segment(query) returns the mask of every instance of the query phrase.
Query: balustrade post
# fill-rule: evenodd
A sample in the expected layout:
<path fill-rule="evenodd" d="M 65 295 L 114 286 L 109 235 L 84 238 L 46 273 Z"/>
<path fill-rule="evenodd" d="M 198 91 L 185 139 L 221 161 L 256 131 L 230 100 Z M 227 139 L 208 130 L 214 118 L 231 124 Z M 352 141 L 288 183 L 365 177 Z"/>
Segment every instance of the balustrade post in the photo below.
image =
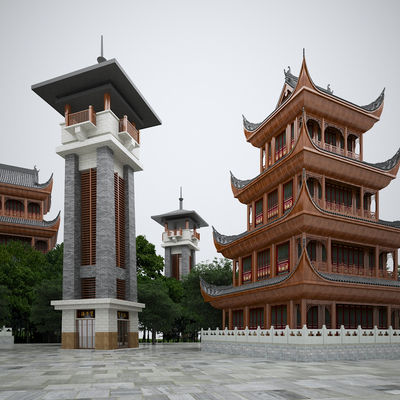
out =
<path fill-rule="evenodd" d="M 128 129 L 128 120 L 127 115 L 124 115 L 123 118 L 123 131 L 126 131 L 127 133 Z"/>
<path fill-rule="evenodd" d="M 94 114 L 93 108 L 90 104 L 89 106 L 89 121 L 94 124 L 95 124 L 94 121 L 94 117 L 93 113 Z"/>
<path fill-rule="evenodd" d="M 69 114 L 71 114 L 71 106 L 67 104 L 66 104 L 64 108 L 65 110 L 65 122 L 66 126 L 69 126 Z"/>

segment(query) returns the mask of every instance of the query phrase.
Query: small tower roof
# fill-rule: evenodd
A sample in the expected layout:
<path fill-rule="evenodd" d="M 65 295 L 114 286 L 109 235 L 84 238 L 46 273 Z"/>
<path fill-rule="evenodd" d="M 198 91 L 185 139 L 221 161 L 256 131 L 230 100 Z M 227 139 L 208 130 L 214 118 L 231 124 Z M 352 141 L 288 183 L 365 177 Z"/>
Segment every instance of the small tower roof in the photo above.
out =
<path fill-rule="evenodd" d="M 104 109 L 104 93 L 109 93 L 111 97 L 111 110 L 120 118 L 127 114 L 129 121 L 135 123 L 137 129 L 143 129 L 161 124 L 161 121 L 142 95 L 119 64 L 116 59 L 112 59 L 34 85 L 32 85 L 32 90 L 63 116 L 65 111 L 65 105 L 70 105 L 72 113 L 84 110 L 91 105 L 96 112 L 100 111 Z"/>
<path fill-rule="evenodd" d="M 179 205 L 179 209 L 174 211 L 159 215 L 152 216 L 151 218 L 158 223 L 163 226 L 166 222 L 173 223 L 174 226 L 170 226 L 170 228 L 177 229 L 181 227 L 185 227 L 185 221 L 188 220 L 189 222 L 189 229 L 204 227 L 208 226 L 207 222 L 194 210 L 187 210 L 183 209 L 182 187 L 180 191 Z"/>

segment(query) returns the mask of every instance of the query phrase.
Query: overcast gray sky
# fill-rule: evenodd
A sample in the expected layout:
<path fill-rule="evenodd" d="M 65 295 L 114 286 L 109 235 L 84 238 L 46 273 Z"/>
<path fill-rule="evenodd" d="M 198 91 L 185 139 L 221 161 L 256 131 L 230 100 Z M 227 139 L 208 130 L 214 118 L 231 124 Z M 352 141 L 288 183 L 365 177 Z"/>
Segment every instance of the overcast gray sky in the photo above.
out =
<path fill-rule="evenodd" d="M 283 69 L 289 66 L 295 75 L 299 73 L 304 47 L 311 77 L 317 85 L 324 87 L 329 83 L 335 94 L 359 105 L 370 104 L 386 86 L 385 106 L 379 123 L 364 136 L 364 159 L 370 162 L 384 161 L 392 157 L 399 147 L 400 77 L 399 73 L 400 1 L 237 1 L 233 0 L 171 1 L 40 1 L 0 0 L 0 163 L 40 169 L 40 181 L 44 182 L 54 173 L 52 208 L 46 219 L 53 219 L 64 206 L 64 160 L 55 153 L 55 147 L 60 145 L 60 124 L 64 119 L 32 91 L 31 85 L 95 64 L 100 51 L 100 36 L 104 34 L 104 55 L 108 60 L 115 57 L 164 123 L 160 126 L 141 131 L 141 159 L 145 170 L 136 174 L 136 233 L 146 235 L 162 256 L 161 235 L 163 229 L 150 216 L 178 209 L 179 187 L 183 186 L 184 208 L 197 211 L 211 226 L 200 230 L 201 238 L 197 261 L 210 260 L 219 255 L 213 245 L 211 224 L 222 234 L 237 234 L 246 230 L 246 207 L 232 197 L 229 170 L 240 179 L 254 178 L 259 172 L 259 150 L 246 142 L 242 126 L 242 113 L 252 122 L 261 122 L 275 107 L 284 81 Z M 398 179 L 380 193 L 380 218 L 388 220 L 400 220 L 399 194 L 400 184 Z M 63 221 L 58 241 L 63 242 Z"/>

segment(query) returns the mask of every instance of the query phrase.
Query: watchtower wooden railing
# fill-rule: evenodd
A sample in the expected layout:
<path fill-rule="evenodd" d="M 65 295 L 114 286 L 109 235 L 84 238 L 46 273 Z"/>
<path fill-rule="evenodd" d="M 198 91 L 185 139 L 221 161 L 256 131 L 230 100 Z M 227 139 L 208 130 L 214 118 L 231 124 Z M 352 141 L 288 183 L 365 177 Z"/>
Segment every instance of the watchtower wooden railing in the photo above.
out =
<path fill-rule="evenodd" d="M 89 109 L 81 111 L 71 114 L 66 113 L 65 118 L 66 116 L 66 126 L 71 126 L 80 123 L 84 122 L 89 121 L 96 125 L 96 114 L 94 111 L 92 106 L 89 106 Z"/>
<path fill-rule="evenodd" d="M 134 125 L 130 122 L 129 121 L 126 115 L 121 119 L 119 121 L 119 132 L 128 132 L 129 135 L 139 144 L 140 144 L 140 134 L 139 132 Z"/>

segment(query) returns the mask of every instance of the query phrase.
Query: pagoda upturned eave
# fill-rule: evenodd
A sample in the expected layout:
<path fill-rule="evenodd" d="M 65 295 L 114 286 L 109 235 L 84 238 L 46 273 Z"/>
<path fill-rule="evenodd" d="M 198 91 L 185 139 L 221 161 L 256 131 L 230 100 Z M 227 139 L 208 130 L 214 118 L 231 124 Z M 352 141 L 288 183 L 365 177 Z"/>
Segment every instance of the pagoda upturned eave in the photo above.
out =
<path fill-rule="evenodd" d="M 233 195 L 243 204 L 249 204 L 261 197 L 264 192 L 267 192 L 276 186 L 275 182 L 284 182 L 295 174 L 300 172 L 304 167 L 307 171 L 322 175 L 324 174 L 329 175 L 331 179 L 335 179 L 339 181 L 345 181 L 356 186 L 362 185 L 374 190 L 380 190 L 388 186 L 391 181 L 396 178 L 400 165 L 400 150 L 396 152 L 395 156 L 386 162 L 391 161 L 393 165 L 389 165 L 390 169 L 386 170 L 378 167 L 386 163 L 378 163 L 377 165 L 357 160 L 330 152 L 319 147 L 313 142 L 304 126 L 303 126 L 293 148 L 289 152 L 286 156 L 282 158 L 254 178 L 242 181 L 238 179 L 231 174 L 231 187 Z"/>
<path fill-rule="evenodd" d="M 335 301 L 355 303 L 367 301 L 372 304 L 376 305 L 388 303 L 400 305 L 400 282 L 397 281 L 364 277 L 348 277 L 340 275 L 326 274 L 317 272 L 310 262 L 307 253 L 303 250 L 298 263 L 291 273 L 268 279 L 235 287 L 221 287 L 209 285 L 202 281 L 200 285 L 203 298 L 215 308 L 222 309 L 241 307 L 265 303 L 284 302 L 290 300 L 298 300 L 305 298 L 316 301 Z"/>
<path fill-rule="evenodd" d="M 400 225 L 386 224 L 381 221 L 373 221 L 336 213 L 324 210 L 317 206 L 311 198 L 306 185 L 302 186 L 292 208 L 280 218 L 269 221 L 253 230 L 234 236 L 224 236 L 214 230 L 213 239 L 217 251 L 227 258 L 232 259 L 261 250 L 273 243 L 288 239 L 289 232 L 291 236 L 299 235 L 306 230 L 311 235 L 325 237 L 332 236 L 343 242 L 349 241 L 363 245 L 368 243 L 385 247 L 400 248 Z"/>
<path fill-rule="evenodd" d="M 151 216 L 152 219 L 161 225 L 164 226 L 165 223 L 174 221 L 185 220 L 189 220 L 189 228 L 192 229 L 195 227 L 198 228 L 204 227 L 208 227 L 208 223 L 194 210 L 189 210 L 179 209 L 174 211 L 159 215 Z"/>
<path fill-rule="evenodd" d="M 345 126 L 357 133 L 363 133 L 372 128 L 375 123 L 379 121 L 384 106 L 383 93 L 377 98 L 382 98 L 378 108 L 373 111 L 368 111 L 362 108 L 319 89 L 312 81 L 309 75 L 304 58 L 297 84 L 292 94 L 263 121 L 258 124 L 248 124 L 255 130 L 249 130 L 244 123 L 244 131 L 247 141 L 258 148 L 282 131 L 286 126 L 286 121 L 290 120 L 293 116 L 299 115 L 304 108 L 306 112 L 312 114 L 317 117 L 323 117 L 340 126 Z"/>

